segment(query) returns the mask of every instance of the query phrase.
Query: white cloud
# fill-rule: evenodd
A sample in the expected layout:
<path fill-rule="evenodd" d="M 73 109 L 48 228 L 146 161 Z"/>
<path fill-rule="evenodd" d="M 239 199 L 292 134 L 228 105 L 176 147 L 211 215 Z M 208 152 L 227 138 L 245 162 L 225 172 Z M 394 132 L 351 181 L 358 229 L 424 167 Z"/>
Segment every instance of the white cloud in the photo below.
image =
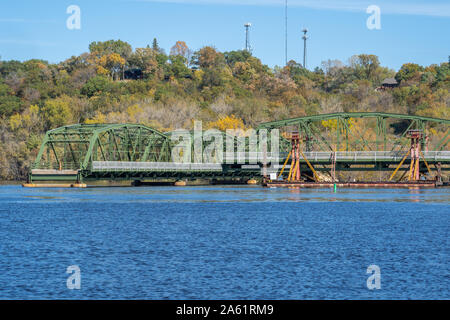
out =
<path fill-rule="evenodd" d="M 364 12 L 369 5 L 377 5 L 381 8 L 382 14 L 420 15 L 427 16 L 450 17 L 450 4 L 446 3 L 442 3 L 423 1 L 419 3 L 416 1 L 397 1 L 379 0 L 301 0 L 287 0 L 290 7 L 304 7 L 313 9 L 324 10 L 347 11 Z M 133 0 L 139 2 L 152 2 L 169 3 L 192 4 L 206 4 L 235 5 L 268 6 L 284 6 L 286 0 Z"/>

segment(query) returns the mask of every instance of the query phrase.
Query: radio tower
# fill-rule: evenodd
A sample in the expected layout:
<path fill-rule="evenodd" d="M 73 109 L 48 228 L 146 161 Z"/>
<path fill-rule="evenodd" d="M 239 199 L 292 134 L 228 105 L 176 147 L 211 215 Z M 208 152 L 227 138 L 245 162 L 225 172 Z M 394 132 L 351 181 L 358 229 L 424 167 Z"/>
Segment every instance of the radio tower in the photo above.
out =
<path fill-rule="evenodd" d="M 247 23 L 243 25 L 246 29 L 246 33 L 245 50 L 250 53 L 251 53 L 251 50 L 249 30 L 251 26 L 251 23 Z"/>
<path fill-rule="evenodd" d="M 305 27 L 302 31 L 304 34 L 302 38 L 304 41 L 304 47 L 303 62 L 303 66 L 306 70 L 306 61 L 307 49 L 307 45 L 306 43 L 308 38 L 307 33 L 308 31 Z"/>

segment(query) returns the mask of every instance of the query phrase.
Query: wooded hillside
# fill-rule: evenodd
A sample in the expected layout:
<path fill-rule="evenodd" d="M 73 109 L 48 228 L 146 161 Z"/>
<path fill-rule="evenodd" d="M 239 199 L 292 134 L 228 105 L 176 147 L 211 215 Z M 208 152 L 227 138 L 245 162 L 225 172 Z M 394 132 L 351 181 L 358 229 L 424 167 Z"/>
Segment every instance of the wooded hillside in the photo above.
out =
<path fill-rule="evenodd" d="M 252 127 L 261 122 L 320 113 L 362 111 L 376 111 L 428 116 L 448 119 L 450 108 L 450 68 L 447 62 L 428 66 L 406 63 L 397 72 L 381 65 L 377 56 L 362 54 L 351 57 L 346 63 L 336 60 L 323 62 L 321 67 L 309 72 L 294 61 L 290 61 L 287 66 L 271 68 L 246 51 L 220 52 L 211 46 L 204 47 L 194 52 L 182 41 L 177 42 L 171 49 L 169 54 L 159 47 L 156 38 L 151 46 L 133 49 L 128 43 L 118 40 L 91 43 L 88 53 L 73 57 L 57 64 L 51 64 L 43 60 L 15 61 L 0 61 L 0 179 L 24 179 L 37 152 L 46 130 L 73 123 L 141 123 L 163 131 L 179 128 L 191 129 L 194 119 L 203 121 L 206 126 L 222 129 L 237 127 Z M 398 87 L 378 90 L 384 79 L 393 77 L 398 81 Z"/>

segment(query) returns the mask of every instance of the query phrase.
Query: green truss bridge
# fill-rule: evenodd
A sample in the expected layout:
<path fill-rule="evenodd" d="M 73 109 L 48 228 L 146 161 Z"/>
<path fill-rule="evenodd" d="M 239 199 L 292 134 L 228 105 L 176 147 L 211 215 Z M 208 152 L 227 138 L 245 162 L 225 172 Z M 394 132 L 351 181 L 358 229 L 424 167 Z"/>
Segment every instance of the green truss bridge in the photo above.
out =
<path fill-rule="evenodd" d="M 261 178 L 262 174 L 279 171 L 291 149 L 289 137 L 292 132 L 298 132 L 302 141 L 302 149 L 305 156 L 317 171 L 329 172 L 334 161 L 335 171 L 394 171 L 407 153 L 410 143 L 407 133 L 414 129 L 424 133 L 420 143 L 427 166 L 436 172 L 450 169 L 449 133 L 450 120 L 425 117 L 383 113 L 360 113 L 337 113 L 309 116 L 264 123 L 260 124 L 255 131 L 257 136 L 261 137 L 261 133 L 267 131 L 269 138 L 266 145 L 260 141 L 256 146 L 256 150 L 250 147 L 250 138 L 232 136 L 222 132 L 220 138 L 202 140 L 201 148 L 195 146 L 195 133 L 189 132 L 190 139 L 182 139 L 186 149 L 178 149 L 180 140 L 174 139 L 173 133 L 164 133 L 144 125 L 132 124 L 78 124 L 61 127 L 47 132 L 41 146 L 28 178 L 30 183 L 46 181 L 64 181 L 78 183 L 101 180 L 114 181 L 170 181 L 204 179 L 211 181 L 244 181 Z M 273 158 L 275 151 L 270 134 L 272 129 L 279 129 L 279 158 Z M 301 171 L 308 174 L 309 167 L 304 158 L 301 162 Z M 220 150 L 212 148 L 213 142 L 219 140 L 224 143 Z M 180 155 L 189 159 L 181 163 L 173 158 Z M 422 164 L 419 171 L 426 173 L 429 169 Z M 406 156 L 405 171 L 410 162 L 410 158 Z M 225 141 L 231 141 L 232 148 L 226 147 Z M 212 154 L 205 162 L 205 153 Z"/>

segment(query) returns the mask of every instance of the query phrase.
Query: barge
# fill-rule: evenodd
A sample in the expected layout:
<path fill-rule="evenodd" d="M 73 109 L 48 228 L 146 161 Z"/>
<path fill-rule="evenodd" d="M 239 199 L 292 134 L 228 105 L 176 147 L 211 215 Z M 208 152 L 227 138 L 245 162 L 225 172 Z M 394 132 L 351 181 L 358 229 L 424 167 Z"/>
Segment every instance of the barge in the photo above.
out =
<path fill-rule="evenodd" d="M 415 181 L 395 182 L 386 181 L 376 182 L 307 182 L 301 181 L 267 180 L 269 181 L 264 181 L 262 185 L 265 187 L 279 187 L 302 188 L 370 188 L 434 188 L 443 185 L 437 181 L 433 180 L 423 180 Z"/>

